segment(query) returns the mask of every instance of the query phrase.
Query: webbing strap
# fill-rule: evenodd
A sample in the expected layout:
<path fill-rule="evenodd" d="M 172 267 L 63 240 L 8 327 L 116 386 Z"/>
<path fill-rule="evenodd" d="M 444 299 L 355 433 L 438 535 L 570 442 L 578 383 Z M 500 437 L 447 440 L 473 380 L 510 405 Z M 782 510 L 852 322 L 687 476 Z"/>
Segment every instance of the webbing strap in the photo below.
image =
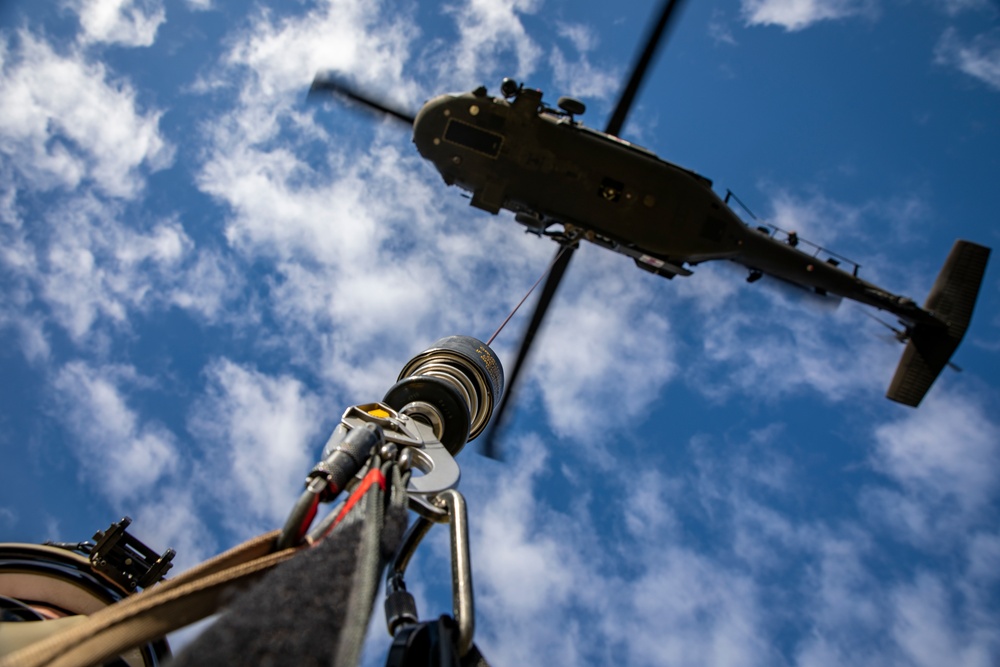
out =
<path fill-rule="evenodd" d="M 216 657 L 239 662 L 240 652 L 250 652 L 248 664 L 259 662 L 251 658 L 267 656 L 312 658 L 324 654 L 335 665 L 357 665 L 382 570 L 400 544 L 407 520 L 407 493 L 397 465 L 389 464 L 370 475 L 372 481 L 356 490 L 338 531 L 310 549 L 233 603 L 233 589 L 248 587 L 277 565 L 289 560 L 301 550 L 297 547 L 270 553 L 281 530 L 256 537 L 170 580 L 100 610 L 76 626 L 0 658 L 0 667 L 87 667 L 98 664 L 204 618 L 226 606 L 230 609 L 175 660 L 178 665 L 219 664 Z M 283 622 L 287 631 L 276 631 Z"/>
<path fill-rule="evenodd" d="M 268 553 L 280 531 L 273 531 L 250 540 L 165 583 L 111 605 L 91 615 L 87 621 L 0 659 L 0 667 L 81 667 L 101 663 L 131 648 L 151 641 L 215 613 L 233 588 L 250 583 L 278 564 L 291 558 L 298 550 L 288 549 L 275 553 Z"/>
<path fill-rule="evenodd" d="M 375 597 L 386 561 L 399 545 L 407 521 L 406 492 L 396 465 L 390 463 L 381 469 L 372 469 L 345 504 L 351 508 L 330 535 L 272 572 L 263 580 L 227 605 L 225 613 L 174 657 L 172 667 L 214 667 L 221 665 L 326 665 L 349 667 L 358 663 Z"/>
<path fill-rule="evenodd" d="M 161 591 L 248 562 L 269 555 L 273 552 L 275 543 L 280 534 L 280 530 L 273 530 L 250 539 L 158 585 L 152 591 Z"/>

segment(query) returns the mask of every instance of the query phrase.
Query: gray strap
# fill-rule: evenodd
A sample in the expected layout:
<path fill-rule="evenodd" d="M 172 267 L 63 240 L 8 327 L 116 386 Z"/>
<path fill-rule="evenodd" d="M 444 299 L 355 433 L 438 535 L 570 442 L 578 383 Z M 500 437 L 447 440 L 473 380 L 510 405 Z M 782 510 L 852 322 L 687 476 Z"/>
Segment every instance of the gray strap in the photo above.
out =
<path fill-rule="evenodd" d="M 366 510 L 355 514 L 356 521 L 363 517 L 357 562 L 350 595 L 333 665 L 357 665 L 367 632 L 370 618 L 382 575 L 386 565 L 401 543 L 407 520 L 407 502 L 405 489 L 398 466 L 388 463 L 382 470 L 388 481 L 386 499 L 380 493 L 376 499 L 372 493 L 367 500 L 371 502 Z M 391 525 L 387 527 L 387 517 Z"/>
<path fill-rule="evenodd" d="M 220 665 L 357 665 L 384 565 L 400 542 L 407 521 L 406 496 L 396 465 L 383 468 L 388 483 L 386 493 L 376 484 L 371 486 L 331 534 L 316 545 L 273 571 L 258 585 L 227 606 L 226 612 L 174 659 L 173 667 L 206 667 Z"/>

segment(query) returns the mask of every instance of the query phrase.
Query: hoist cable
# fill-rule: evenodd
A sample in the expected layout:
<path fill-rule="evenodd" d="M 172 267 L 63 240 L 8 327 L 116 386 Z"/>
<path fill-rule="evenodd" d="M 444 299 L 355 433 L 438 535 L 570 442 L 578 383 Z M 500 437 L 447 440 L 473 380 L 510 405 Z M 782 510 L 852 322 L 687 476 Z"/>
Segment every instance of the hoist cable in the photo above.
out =
<path fill-rule="evenodd" d="M 552 269 L 566 251 L 569 245 L 562 245 L 560 249 L 555 255 L 552 260 L 543 272 L 519 302 L 507 316 L 506 318 L 488 340 L 486 344 L 489 346 L 512 318 L 541 282 Z"/>

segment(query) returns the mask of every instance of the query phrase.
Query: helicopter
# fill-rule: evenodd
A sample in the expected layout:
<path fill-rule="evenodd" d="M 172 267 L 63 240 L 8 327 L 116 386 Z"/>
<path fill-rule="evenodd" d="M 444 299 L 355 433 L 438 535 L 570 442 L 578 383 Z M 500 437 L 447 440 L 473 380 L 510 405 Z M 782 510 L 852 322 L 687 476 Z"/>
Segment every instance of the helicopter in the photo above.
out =
<path fill-rule="evenodd" d="M 619 136 L 645 75 L 669 26 L 677 17 L 680 0 L 666 0 L 661 8 L 604 131 L 588 127 L 578 119 L 587 111 L 582 101 L 567 97 L 558 98 L 555 108 L 544 101 L 542 92 L 508 78 L 502 81 L 499 95 L 491 96 L 484 85 L 470 92 L 439 95 L 428 100 L 414 115 L 354 89 L 331 74 L 317 74 L 309 95 L 333 93 L 412 126 L 414 143 L 420 155 L 434 166 L 446 184 L 471 193 L 470 205 L 493 214 L 506 210 L 530 232 L 553 239 L 560 245 L 520 347 L 495 423 L 500 424 L 508 400 L 538 330 L 575 249 L 584 241 L 630 257 L 640 269 L 669 279 L 693 276 L 693 268 L 704 262 L 726 260 L 745 266 L 751 283 L 767 275 L 823 295 L 846 298 L 895 315 L 902 327 L 896 338 L 906 346 L 886 394 L 889 399 L 916 408 L 950 360 L 968 328 L 991 249 L 967 240 L 956 240 L 923 305 L 860 278 L 858 264 L 772 225 L 747 224 L 730 204 L 732 192 L 720 197 L 709 178 L 669 161 Z M 483 450 L 490 457 L 493 451 L 492 433 Z"/>

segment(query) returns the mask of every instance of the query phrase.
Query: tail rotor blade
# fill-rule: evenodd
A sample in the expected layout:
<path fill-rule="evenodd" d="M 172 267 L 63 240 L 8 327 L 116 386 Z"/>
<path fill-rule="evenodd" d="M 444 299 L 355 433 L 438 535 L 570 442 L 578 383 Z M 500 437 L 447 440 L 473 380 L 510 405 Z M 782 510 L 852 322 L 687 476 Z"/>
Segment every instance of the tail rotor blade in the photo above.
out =
<path fill-rule="evenodd" d="M 508 381 L 506 391 L 493 416 L 493 424 L 486 436 L 482 451 L 482 455 L 495 459 L 500 458 L 496 442 L 498 432 L 502 429 L 505 412 L 511 398 L 515 393 L 520 372 L 526 360 L 536 335 L 542 323 L 575 249 L 574 245 L 564 245 L 557 251 L 557 255 L 551 269 L 522 340 L 517 357 Z"/>
<path fill-rule="evenodd" d="M 891 331 L 895 340 L 901 343 L 906 343 L 909 338 L 909 332 L 904 329 L 899 329 L 887 322 L 865 310 L 860 311 L 879 324 Z"/>
<path fill-rule="evenodd" d="M 682 0 L 665 0 L 657 21 L 647 35 L 644 48 L 633 66 L 631 74 L 605 130 L 606 134 L 619 135 L 647 71 L 660 45 L 668 27 L 677 14 L 678 7 L 682 4 Z"/>
<path fill-rule="evenodd" d="M 317 99 L 321 96 L 330 95 L 335 95 L 360 104 L 375 112 L 388 116 L 412 126 L 415 121 L 415 114 L 410 113 L 396 108 L 390 104 L 362 93 L 345 83 L 325 74 L 321 74 L 316 76 L 310 88 L 308 95 L 310 99 Z"/>

